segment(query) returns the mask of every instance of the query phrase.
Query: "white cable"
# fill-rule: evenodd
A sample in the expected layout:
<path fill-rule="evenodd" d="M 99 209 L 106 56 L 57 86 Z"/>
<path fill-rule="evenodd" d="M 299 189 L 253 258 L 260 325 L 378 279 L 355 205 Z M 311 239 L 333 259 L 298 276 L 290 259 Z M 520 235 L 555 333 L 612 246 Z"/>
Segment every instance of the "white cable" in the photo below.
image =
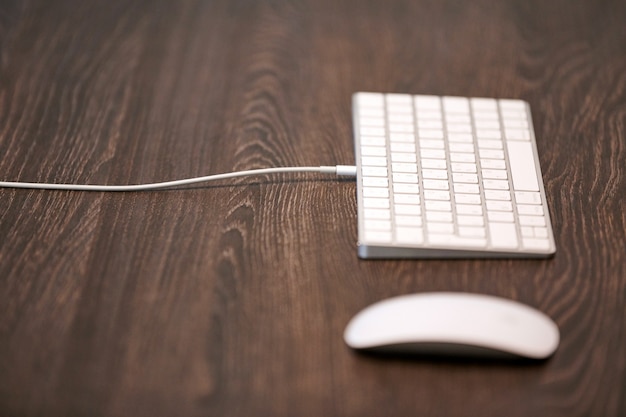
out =
<path fill-rule="evenodd" d="M 131 185 L 92 185 L 70 184 L 35 183 L 23 182 L 4 182 L 0 181 L 0 187 L 5 188 L 22 188 L 31 189 L 54 190 L 91 191 L 116 191 L 120 192 L 129 191 L 141 191 L 162 189 L 204 182 L 248 176 L 257 175 L 281 173 L 306 172 L 310 172 L 326 174 L 331 174 L 339 176 L 356 176 L 356 167 L 352 166 L 336 165 L 338 166 L 300 167 L 283 167 L 258 169 L 219 174 L 193 178 L 154 183 Z"/>

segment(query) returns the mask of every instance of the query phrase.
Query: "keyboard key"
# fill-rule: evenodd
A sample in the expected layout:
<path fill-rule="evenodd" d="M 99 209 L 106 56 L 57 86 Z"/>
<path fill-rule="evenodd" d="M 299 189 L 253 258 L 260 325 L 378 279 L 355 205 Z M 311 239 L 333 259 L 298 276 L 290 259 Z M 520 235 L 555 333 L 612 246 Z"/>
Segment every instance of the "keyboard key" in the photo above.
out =
<path fill-rule="evenodd" d="M 455 194 L 456 193 L 477 194 L 480 192 L 477 184 L 473 184 L 455 183 L 453 186 Z"/>
<path fill-rule="evenodd" d="M 501 113 L 504 120 L 514 120 L 516 119 L 521 120 L 526 120 L 527 118 L 526 112 L 522 110 L 512 110 L 502 109 Z"/>
<path fill-rule="evenodd" d="M 510 140 L 511 141 L 529 141 L 530 139 L 530 134 L 528 130 L 522 129 L 505 129 L 505 133 L 506 139 Z"/>
<path fill-rule="evenodd" d="M 437 233 L 452 234 L 454 229 L 452 223 L 439 223 L 433 222 L 427 224 L 427 228 L 429 233 Z"/>
<path fill-rule="evenodd" d="M 395 193 L 418 194 L 420 189 L 418 184 L 410 184 L 396 183 L 398 184 L 393 184 L 393 189 L 394 193 Z"/>
<path fill-rule="evenodd" d="M 388 179 L 383 177 L 363 177 L 362 179 L 362 183 L 363 187 L 388 187 Z"/>
<path fill-rule="evenodd" d="M 489 222 L 502 222 L 513 223 L 514 221 L 514 216 L 512 212 L 487 211 L 487 215 Z"/>
<path fill-rule="evenodd" d="M 482 216 L 474 215 L 457 215 L 457 224 L 465 226 L 483 226 L 484 224 L 484 219 Z"/>
<path fill-rule="evenodd" d="M 392 176 L 392 181 L 395 183 L 417 183 L 418 181 L 418 176 L 417 174 L 397 173 L 393 173 Z"/>
<path fill-rule="evenodd" d="M 403 226 L 421 226 L 422 224 L 422 220 L 421 216 L 413 215 L 396 215 L 395 217 L 395 221 L 396 225 Z"/>
<path fill-rule="evenodd" d="M 362 166 L 361 172 L 364 177 L 387 177 L 387 168 L 381 167 L 374 167 Z"/>
<path fill-rule="evenodd" d="M 384 117 L 378 117 L 364 116 L 366 117 L 361 117 L 359 120 L 359 124 L 364 127 L 375 127 L 384 128 L 386 123 Z"/>
<path fill-rule="evenodd" d="M 464 237 L 471 237 L 484 238 L 485 236 L 485 228 L 483 227 L 475 227 L 463 226 L 459 226 L 459 236 Z"/>
<path fill-rule="evenodd" d="M 449 201 L 450 199 L 450 195 L 449 191 L 431 190 L 424 190 L 424 198 L 427 200 L 436 200 Z"/>
<path fill-rule="evenodd" d="M 420 148 L 425 149 L 444 149 L 445 147 L 445 143 L 443 140 L 431 139 L 420 139 L 419 142 Z"/>
<path fill-rule="evenodd" d="M 480 109 L 481 110 L 475 110 L 473 115 L 476 121 L 493 121 L 499 124 L 499 115 L 497 111 L 493 111 Z"/>
<path fill-rule="evenodd" d="M 528 121 L 524 119 L 514 119 L 506 118 L 502 121 L 506 129 L 517 129 L 528 130 L 529 126 Z"/>
<path fill-rule="evenodd" d="M 493 190 L 486 190 L 485 189 L 484 194 L 486 200 L 498 200 L 509 201 L 511 200 L 511 196 L 509 191 Z"/>
<path fill-rule="evenodd" d="M 486 159 L 482 159 L 480 160 L 481 166 L 482 168 L 493 169 L 498 169 L 505 170 L 506 168 L 506 162 L 503 160 Z"/>
<path fill-rule="evenodd" d="M 474 150 L 474 145 L 470 143 L 452 143 L 450 144 L 449 145 L 449 151 L 452 152 L 474 153 L 475 149 Z"/>
<path fill-rule="evenodd" d="M 441 122 L 442 118 L 442 114 L 439 110 L 435 110 L 423 109 L 418 108 L 416 111 L 416 119 L 418 120 L 418 124 L 421 122 L 428 120 L 437 120 Z"/>
<path fill-rule="evenodd" d="M 473 141 L 473 135 L 470 133 L 449 133 L 448 135 L 448 139 L 449 143 L 472 143 Z"/>
<path fill-rule="evenodd" d="M 368 117 L 379 118 L 384 118 L 385 116 L 385 112 L 384 107 L 380 106 L 382 107 L 361 107 L 359 111 L 359 117 L 360 119 Z"/>
<path fill-rule="evenodd" d="M 388 119 L 390 124 L 413 124 L 414 122 L 413 116 L 410 114 L 402 114 L 392 113 L 388 115 Z"/>
<path fill-rule="evenodd" d="M 517 207 L 517 212 L 522 215 L 527 215 L 542 216 L 544 215 L 544 211 L 542 206 L 540 205 L 528 205 L 518 204 Z"/>
<path fill-rule="evenodd" d="M 359 92 L 354 95 L 355 100 L 357 101 L 359 105 L 364 107 L 373 106 L 384 106 L 384 95 L 380 93 Z"/>
<path fill-rule="evenodd" d="M 470 103 L 474 111 L 480 110 L 484 110 L 497 111 L 497 102 L 495 99 L 487 98 L 471 98 Z"/>
<path fill-rule="evenodd" d="M 405 124 L 395 124 L 397 123 L 391 124 L 390 122 L 389 127 L 389 131 L 391 132 L 406 133 L 413 133 L 414 129 L 413 125 Z"/>
<path fill-rule="evenodd" d="M 465 114 L 460 114 L 448 113 L 446 116 L 446 120 L 447 124 L 461 124 L 469 126 L 471 122 L 471 119 L 469 115 Z"/>
<path fill-rule="evenodd" d="M 519 221 L 520 225 L 527 226 L 546 226 L 546 224 L 545 217 L 541 216 L 532 216 L 520 215 L 519 217 Z"/>
<path fill-rule="evenodd" d="M 469 101 L 468 103 L 465 97 L 442 97 L 443 110 L 442 112 L 447 118 L 460 116 L 463 117 L 470 117 Z"/>
<path fill-rule="evenodd" d="M 366 197 L 387 198 L 389 197 L 389 192 L 388 188 L 378 187 L 363 187 L 363 196 Z"/>
<path fill-rule="evenodd" d="M 425 120 L 418 122 L 418 126 L 420 130 L 425 129 L 435 129 L 442 132 L 443 134 L 443 124 L 441 120 L 441 119 L 437 120 Z"/>
<path fill-rule="evenodd" d="M 487 210 L 492 211 L 505 211 L 512 212 L 513 209 L 512 204 L 510 201 L 488 200 L 486 202 L 486 206 Z"/>
<path fill-rule="evenodd" d="M 383 136 L 370 136 L 372 137 L 365 136 L 361 136 L 360 139 L 361 144 L 367 146 L 374 146 L 383 147 L 384 150 L 385 148 L 386 142 L 386 138 Z"/>
<path fill-rule="evenodd" d="M 448 190 L 449 188 L 449 184 L 447 180 L 442 180 L 424 179 L 422 182 L 424 189 L 439 190 Z"/>
<path fill-rule="evenodd" d="M 451 168 L 453 172 L 458 172 L 475 173 L 477 172 L 475 163 L 460 163 L 452 162 L 451 164 Z"/>
<path fill-rule="evenodd" d="M 461 204 L 480 204 L 482 203 L 481 198 L 481 196 L 477 194 L 464 194 L 456 193 L 455 196 L 455 202 Z"/>
<path fill-rule="evenodd" d="M 472 205 L 460 204 L 456 204 L 456 210 L 457 214 L 472 215 L 482 215 L 483 213 L 482 206 L 480 205 Z"/>
<path fill-rule="evenodd" d="M 393 163 L 392 164 L 392 172 L 407 173 L 417 173 L 417 166 L 416 164 L 406 163 L 399 163 L 395 162 Z"/>
<path fill-rule="evenodd" d="M 452 152 L 469 152 L 474 153 L 474 144 L 470 143 L 450 143 L 448 146 L 449 151 Z"/>
<path fill-rule="evenodd" d="M 364 218 L 367 219 L 390 219 L 391 217 L 391 213 L 389 209 L 369 209 L 365 208 L 363 212 L 364 212 Z"/>
<path fill-rule="evenodd" d="M 413 163 L 417 162 L 417 157 L 415 154 L 411 153 L 393 153 L 392 152 L 391 157 L 392 162 L 398 162 Z"/>
<path fill-rule="evenodd" d="M 483 179 L 483 187 L 486 189 L 504 190 L 508 190 L 509 188 L 509 184 L 507 180 Z"/>
<path fill-rule="evenodd" d="M 488 179 L 507 179 L 507 171 L 505 170 L 487 169 L 483 169 L 482 172 L 482 177 Z"/>
<path fill-rule="evenodd" d="M 452 162 L 471 163 L 475 163 L 475 155 L 472 153 L 450 153 L 450 161 Z"/>
<path fill-rule="evenodd" d="M 396 113 L 397 114 L 411 114 L 413 111 L 413 107 L 410 105 L 402 103 L 387 103 L 387 110 L 388 114 Z"/>
<path fill-rule="evenodd" d="M 452 174 L 454 184 L 455 183 L 470 183 L 477 184 L 478 182 L 478 177 L 476 174 L 464 173 L 460 173 L 456 172 Z"/>
<path fill-rule="evenodd" d="M 500 123 L 497 119 L 497 112 L 495 115 L 495 120 L 477 120 L 475 121 L 475 125 L 477 130 L 486 130 L 490 129 L 497 130 L 499 131 L 500 127 Z"/>
<path fill-rule="evenodd" d="M 435 211 L 445 211 L 449 212 L 452 210 L 451 203 L 448 201 L 431 200 L 427 200 L 426 202 L 425 200 L 425 206 L 426 210 Z"/>
<path fill-rule="evenodd" d="M 525 249 L 531 249 L 548 250 L 550 246 L 550 244 L 549 240 L 545 239 L 523 238 L 522 239 L 522 244 Z"/>
<path fill-rule="evenodd" d="M 478 147 L 482 149 L 503 149 L 503 144 L 501 140 L 492 140 L 480 139 L 476 142 L 478 142 Z M 492 135 L 492 137 L 499 137 L 499 133 Z M 480 138 L 483 137 L 487 137 L 486 135 L 478 136 L 478 134 L 476 135 Z"/>
<path fill-rule="evenodd" d="M 452 113 L 469 113 L 469 101 L 467 98 L 463 97 L 448 96 L 444 96 L 442 99 L 444 111 Z"/>
<path fill-rule="evenodd" d="M 418 138 L 423 139 L 440 139 L 442 142 L 445 136 L 443 130 L 436 130 L 424 129 L 420 128 L 418 132 Z"/>
<path fill-rule="evenodd" d="M 372 147 L 364 146 L 362 147 L 361 148 L 361 155 L 364 156 L 385 156 L 386 154 L 386 148 L 382 147 Z"/>
<path fill-rule="evenodd" d="M 390 204 L 388 199 L 384 198 L 363 198 L 363 206 L 366 208 L 389 208 Z"/>
<path fill-rule="evenodd" d="M 479 152 L 480 158 L 491 159 L 504 159 L 504 154 L 502 150 L 487 149 L 483 149 L 479 148 Z"/>
<path fill-rule="evenodd" d="M 508 248 L 510 249 L 518 247 L 518 243 L 517 234 L 514 223 L 489 223 L 488 225 L 489 235 L 491 246 L 497 249 Z"/>
<path fill-rule="evenodd" d="M 366 230 L 364 234 L 366 241 L 371 242 L 387 243 L 392 241 L 392 239 L 391 232 L 381 231 L 374 231 Z"/>
<path fill-rule="evenodd" d="M 422 159 L 446 159 L 446 154 L 444 150 L 428 149 L 421 149 L 420 151 L 420 155 Z"/>
<path fill-rule="evenodd" d="M 367 136 L 371 136 L 384 137 L 386 133 L 385 129 L 382 127 L 373 127 L 363 126 L 359 129 L 361 134 L 362 135 Z"/>
<path fill-rule="evenodd" d="M 364 225 L 367 230 L 391 231 L 391 221 L 389 220 L 375 220 L 367 219 L 364 221 Z"/>
<path fill-rule="evenodd" d="M 391 142 L 395 142 L 414 143 L 415 141 L 415 137 L 413 133 L 389 132 L 389 139 Z"/>
<path fill-rule="evenodd" d="M 403 105 L 407 106 L 412 107 L 413 102 L 412 95 L 406 94 L 401 94 L 390 93 L 383 95 L 388 105 L 398 104 L 399 105 Z"/>
<path fill-rule="evenodd" d="M 524 191 L 539 191 L 539 187 L 537 177 L 532 146 L 530 142 L 512 142 L 508 141 L 507 145 L 512 178 L 515 190 Z"/>
<path fill-rule="evenodd" d="M 447 180 L 448 176 L 447 170 L 437 169 L 422 169 L 422 177 L 426 179 L 440 179 Z"/>
<path fill-rule="evenodd" d="M 404 227 L 400 228 L 397 228 L 395 232 L 396 240 L 398 243 L 413 244 L 419 244 L 423 243 L 424 239 L 423 234 L 423 229 L 419 227 Z"/>
<path fill-rule="evenodd" d="M 362 165 L 367 166 L 382 166 L 386 167 L 387 165 L 387 158 L 385 157 L 365 156 L 362 156 L 361 161 L 362 161 Z"/>
<path fill-rule="evenodd" d="M 536 192 L 525 192 L 515 191 L 515 199 L 518 204 L 541 204 L 541 198 L 540 193 Z"/>
<path fill-rule="evenodd" d="M 391 152 L 397 152 L 414 153 L 415 151 L 415 145 L 412 143 L 393 142 L 391 143 L 390 144 L 390 148 Z"/>
<path fill-rule="evenodd" d="M 478 143 L 479 147 L 486 148 L 502 149 L 502 142 L 499 140 L 488 140 L 491 139 L 502 139 L 502 133 L 498 130 L 493 130 L 481 129 L 476 131 L 476 136 L 478 139 Z"/>
<path fill-rule="evenodd" d="M 440 222 L 451 223 L 453 219 L 453 215 L 449 212 L 437 211 L 426 211 L 426 219 L 429 223 L 434 222 Z"/>
<path fill-rule="evenodd" d="M 394 213 L 397 215 L 421 215 L 421 207 L 418 205 L 413 205 L 395 204 L 394 207 Z"/>
<path fill-rule="evenodd" d="M 394 202 L 398 204 L 404 204 L 419 205 L 420 203 L 420 195 L 418 194 L 403 194 L 397 193 L 399 194 L 394 194 Z"/>
<path fill-rule="evenodd" d="M 448 132 L 461 133 L 471 133 L 472 129 L 471 125 L 467 124 L 448 124 L 447 127 Z"/>
<path fill-rule="evenodd" d="M 419 95 L 414 97 L 414 104 L 417 109 L 431 109 L 440 110 L 441 104 L 440 97 L 438 96 Z"/>
<path fill-rule="evenodd" d="M 423 159 L 422 158 L 421 163 L 422 168 L 435 169 L 446 169 L 447 167 L 447 163 L 445 159 Z"/>

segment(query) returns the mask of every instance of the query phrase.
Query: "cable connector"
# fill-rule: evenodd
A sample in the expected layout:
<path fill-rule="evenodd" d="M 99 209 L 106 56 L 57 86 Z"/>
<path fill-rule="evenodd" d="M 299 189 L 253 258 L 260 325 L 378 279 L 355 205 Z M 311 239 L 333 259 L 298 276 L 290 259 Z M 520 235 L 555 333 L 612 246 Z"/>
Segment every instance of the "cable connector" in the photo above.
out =
<path fill-rule="evenodd" d="M 336 175 L 341 176 L 345 176 L 356 177 L 357 173 L 357 166 L 337 165 L 336 167 Z"/>
<path fill-rule="evenodd" d="M 325 174 L 334 174 L 338 176 L 343 176 L 356 177 L 356 166 L 337 165 L 335 166 L 320 166 L 320 173 Z"/>

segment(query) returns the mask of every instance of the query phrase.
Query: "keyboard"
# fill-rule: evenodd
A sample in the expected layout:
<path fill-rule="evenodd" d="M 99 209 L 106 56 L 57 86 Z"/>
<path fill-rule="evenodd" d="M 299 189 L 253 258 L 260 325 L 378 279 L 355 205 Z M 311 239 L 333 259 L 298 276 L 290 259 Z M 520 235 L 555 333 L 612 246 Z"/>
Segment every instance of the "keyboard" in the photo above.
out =
<path fill-rule="evenodd" d="M 526 258 L 547 257 L 555 253 L 555 244 L 540 169 L 529 104 L 521 100 L 373 93 L 360 92 L 353 95 L 354 140 L 357 171 L 358 233 L 359 257 L 364 258 Z"/>

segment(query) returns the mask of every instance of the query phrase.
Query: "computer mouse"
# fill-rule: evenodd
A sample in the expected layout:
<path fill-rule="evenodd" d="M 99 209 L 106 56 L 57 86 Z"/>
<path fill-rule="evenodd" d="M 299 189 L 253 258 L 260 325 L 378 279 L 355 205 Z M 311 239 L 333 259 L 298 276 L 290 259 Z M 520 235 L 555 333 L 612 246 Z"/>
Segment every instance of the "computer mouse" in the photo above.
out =
<path fill-rule="evenodd" d="M 492 296 L 466 293 L 435 292 L 399 296 L 378 302 L 360 311 L 349 323 L 344 334 L 344 339 L 348 346 L 358 350 L 476 357 L 546 359 L 554 353 L 559 343 L 559 329 L 547 315 L 531 307 L 515 301 Z"/>

